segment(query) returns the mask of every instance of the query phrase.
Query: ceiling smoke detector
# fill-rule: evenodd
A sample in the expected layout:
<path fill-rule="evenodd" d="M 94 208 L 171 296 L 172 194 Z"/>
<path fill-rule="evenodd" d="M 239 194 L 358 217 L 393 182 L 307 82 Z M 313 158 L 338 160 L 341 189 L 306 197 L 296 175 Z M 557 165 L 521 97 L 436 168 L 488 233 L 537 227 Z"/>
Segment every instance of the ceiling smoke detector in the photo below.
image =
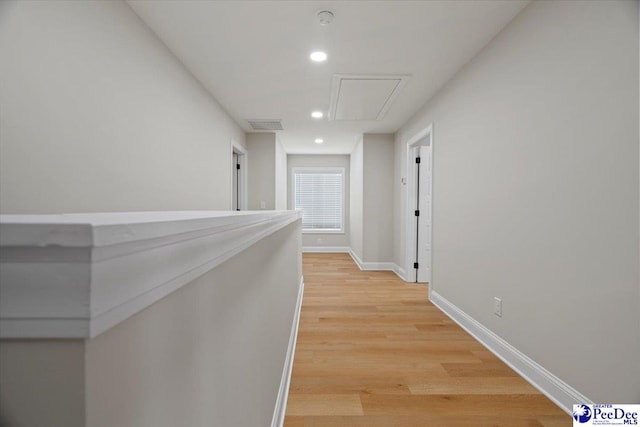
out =
<path fill-rule="evenodd" d="M 322 10 L 317 13 L 317 17 L 319 21 L 320 25 L 324 26 L 328 25 L 333 21 L 334 17 L 334 13 L 328 10 Z"/>

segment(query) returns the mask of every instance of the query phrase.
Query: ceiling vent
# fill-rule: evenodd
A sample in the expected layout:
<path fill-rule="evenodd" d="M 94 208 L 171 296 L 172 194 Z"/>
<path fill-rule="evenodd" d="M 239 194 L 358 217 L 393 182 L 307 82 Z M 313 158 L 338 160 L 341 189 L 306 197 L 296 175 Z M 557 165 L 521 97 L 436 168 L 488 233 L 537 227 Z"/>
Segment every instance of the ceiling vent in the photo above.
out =
<path fill-rule="evenodd" d="M 274 131 L 283 130 L 282 121 L 280 120 L 264 120 L 247 120 L 253 130 L 260 131 Z"/>
<path fill-rule="evenodd" d="M 333 76 L 329 120 L 342 121 L 381 121 L 409 79 L 409 75 L 359 75 L 339 74 Z"/>

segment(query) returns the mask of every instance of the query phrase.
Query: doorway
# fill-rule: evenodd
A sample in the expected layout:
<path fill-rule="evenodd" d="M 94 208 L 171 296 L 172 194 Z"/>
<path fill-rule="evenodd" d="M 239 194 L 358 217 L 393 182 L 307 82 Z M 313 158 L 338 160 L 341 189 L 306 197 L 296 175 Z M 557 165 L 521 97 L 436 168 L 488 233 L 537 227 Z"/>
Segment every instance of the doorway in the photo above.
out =
<path fill-rule="evenodd" d="M 406 245 L 405 249 L 407 281 L 421 283 L 430 283 L 432 279 L 432 231 L 433 227 L 432 212 L 432 204 L 433 136 L 432 125 L 429 125 L 409 140 L 407 144 L 407 205 L 406 228 Z"/>
<path fill-rule="evenodd" d="M 246 149 L 234 140 L 232 138 L 231 145 L 231 184 L 230 209 L 235 211 L 246 210 L 247 208 L 247 157 L 248 153 Z"/>

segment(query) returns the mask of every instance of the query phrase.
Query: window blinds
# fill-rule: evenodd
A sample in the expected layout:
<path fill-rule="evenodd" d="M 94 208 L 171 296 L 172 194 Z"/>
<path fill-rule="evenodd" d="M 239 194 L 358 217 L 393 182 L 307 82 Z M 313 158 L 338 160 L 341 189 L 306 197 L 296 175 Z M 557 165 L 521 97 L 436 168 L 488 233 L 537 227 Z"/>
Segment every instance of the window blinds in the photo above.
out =
<path fill-rule="evenodd" d="M 343 185 L 344 175 L 342 171 L 295 171 L 294 175 L 295 193 L 295 210 L 303 209 L 302 229 L 308 231 L 330 231 L 339 232 L 343 231 Z"/>

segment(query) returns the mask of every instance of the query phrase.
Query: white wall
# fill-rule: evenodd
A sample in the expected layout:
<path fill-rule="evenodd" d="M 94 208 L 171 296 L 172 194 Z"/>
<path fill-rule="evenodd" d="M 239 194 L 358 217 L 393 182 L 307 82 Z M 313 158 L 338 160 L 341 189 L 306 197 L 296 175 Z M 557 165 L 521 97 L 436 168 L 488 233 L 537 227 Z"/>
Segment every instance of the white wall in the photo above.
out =
<path fill-rule="evenodd" d="M 285 361 L 302 272 L 300 252 L 300 221 L 296 221 L 264 239 L 182 288 L 117 326 L 87 342 L 86 357 L 87 427 L 132 426 L 142 427 L 207 426 L 268 426 L 271 422 Z"/>
<path fill-rule="evenodd" d="M 393 170 L 394 136 L 389 134 L 363 134 L 363 253 L 361 259 L 365 262 L 390 262 L 393 258 Z"/>
<path fill-rule="evenodd" d="M 394 171 L 393 167 L 394 157 L 394 136 L 389 134 L 364 134 L 362 138 L 356 145 L 350 157 L 351 171 L 351 196 L 350 200 L 351 210 L 351 234 L 350 243 L 352 251 L 364 263 L 387 263 L 392 262 L 394 257 L 393 246 L 394 239 L 393 234 L 394 194 L 393 187 Z"/>
<path fill-rule="evenodd" d="M 288 209 L 293 209 L 294 204 L 293 183 L 293 178 L 292 169 L 302 167 L 339 167 L 345 169 L 345 192 L 343 201 L 345 210 L 344 219 L 344 233 L 303 233 L 302 240 L 303 247 L 349 247 L 350 235 L 350 163 L 349 156 L 345 155 L 291 155 L 290 153 L 287 157 L 288 179 L 287 177 L 288 199 Z"/>
<path fill-rule="evenodd" d="M 287 210 L 287 154 L 278 136 L 276 134 L 275 157 L 275 210 Z"/>
<path fill-rule="evenodd" d="M 185 68 L 142 22 L 124 2 L 25 2 L 2 1 L 0 13 L 0 199 L 1 213 L 56 213 L 63 212 L 228 209 L 230 197 L 230 138 L 245 144 L 245 134 Z"/>
<path fill-rule="evenodd" d="M 406 177 L 406 159 L 403 158 L 406 156 L 406 143 L 399 138 L 399 132 L 395 135 L 394 153 L 393 174 L 392 178 L 393 194 L 393 248 L 393 263 L 404 268 L 405 264 L 405 249 L 406 233 L 405 228 L 406 220 L 403 216 L 407 213 L 405 208 L 406 200 L 406 184 L 403 184 L 402 179 Z"/>
<path fill-rule="evenodd" d="M 287 155 L 277 135 L 271 132 L 265 133 L 251 133 L 247 135 L 248 159 L 248 210 L 254 210 L 287 210 Z M 264 201 L 264 207 L 261 206 Z"/>
<path fill-rule="evenodd" d="M 433 289 L 456 306 L 595 402 L 640 402 L 640 332 L 638 226 L 639 210 L 638 1 L 591 1 L 553 2 L 541 1 L 532 3 L 397 133 L 396 152 L 401 177 L 405 174 L 404 146 L 409 138 L 432 122 L 434 127 L 433 230 L 434 245 Z M 396 181 L 396 217 L 405 218 L 405 188 Z M 491 313 L 494 295 L 503 298 L 503 318 Z M 404 264 L 403 242 L 395 241 L 396 262 Z M 396 221 L 395 234 L 402 233 L 405 221 Z"/>
<path fill-rule="evenodd" d="M 351 173 L 350 186 L 350 245 L 351 249 L 359 259 L 363 259 L 363 192 L 364 182 L 363 184 L 364 168 L 363 142 L 362 138 L 355 146 L 350 156 L 350 169 Z"/>
<path fill-rule="evenodd" d="M 84 375 L 85 361 L 85 349 L 83 340 L 49 340 L 17 339 L 15 340 L 0 340 L 0 425 L 8 427 L 36 426 L 45 425 L 49 427 L 85 427 L 85 407 L 84 403 L 85 391 Z"/>
<path fill-rule="evenodd" d="M 282 377 L 302 278 L 300 224 L 298 220 L 273 233 L 186 285 L 92 339 L 34 339 L 0 340 L 0 426 L 90 427 L 134 426 L 141 427 L 269 426 L 271 422 Z"/>
<path fill-rule="evenodd" d="M 276 199 L 276 146 L 277 146 L 275 133 L 252 133 L 247 135 L 247 144 L 249 153 L 248 158 L 248 210 L 258 210 L 262 209 L 271 210 L 275 209 Z M 260 206 L 264 202 L 264 209 Z"/>

